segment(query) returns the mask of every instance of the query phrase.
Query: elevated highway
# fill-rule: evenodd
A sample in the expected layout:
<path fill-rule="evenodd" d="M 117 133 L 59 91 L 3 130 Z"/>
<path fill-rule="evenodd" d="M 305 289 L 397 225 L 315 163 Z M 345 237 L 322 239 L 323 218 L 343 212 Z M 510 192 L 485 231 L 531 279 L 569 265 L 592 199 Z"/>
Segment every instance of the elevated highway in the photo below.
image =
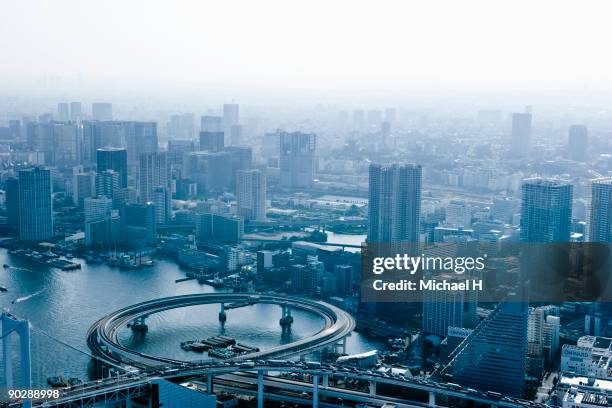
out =
<path fill-rule="evenodd" d="M 307 402 L 313 406 L 346 406 L 349 401 L 355 404 L 362 403 L 382 404 L 390 401 L 401 407 L 430 407 L 478 406 L 496 408 L 546 408 L 545 404 L 502 396 L 501 394 L 479 391 L 454 384 L 439 383 L 425 378 L 414 378 L 336 365 L 279 360 L 243 361 L 210 362 L 180 367 L 149 369 L 61 389 L 59 398 L 52 401 L 34 401 L 34 407 L 85 407 L 101 401 L 121 403 L 134 396 L 147 396 L 147 387 L 158 381 L 169 381 L 177 383 L 202 380 L 206 391 L 223 390 L 244 395 L 253 395 L 257 397 L 259 407 L 263 407 L 263 402 L 265 398 L 291 402 Z M 343 388 L 332 383 L 332 379 L 359 381 L 368 386 L 360 390 Z M 273 376 L 266 373 L 295 373 L 310 379 L 304 381 Z M 384 395 L 378 392 L 384 385 L 407 391 L 391 395 Z M 10 406 L 20 406 L 16 403 Z"/>
<path fill-rule="evenodd" d="M 324 318 L 324 326 L 322 330 L 311 336 L 286 344 L 238 356 L 233 360 L 266 359 L 305 355 L 317 350 L 337 344 L 352 332 L 355 326 L 354 320 L 350 314 L 332 305 L 322 302 L 302 298 L 271 295 L 259 295 L 228 293 L 209 293 L 178 296 L 157 299 L 132 305 L 111 313 L 94 323 L 87 332 L 87 343 L 93 354 L 102 361 L 115 367 L 144 369 L 161 366 L 188 366 L 190 362 L 161 357 L 134 351 L 121 344 L 118 339 L 118 333 L 131 322 L 149 315 L 172 309 L 208 304 L 239 303 L 259 303 L 274 304 L 304 310 Z"/>

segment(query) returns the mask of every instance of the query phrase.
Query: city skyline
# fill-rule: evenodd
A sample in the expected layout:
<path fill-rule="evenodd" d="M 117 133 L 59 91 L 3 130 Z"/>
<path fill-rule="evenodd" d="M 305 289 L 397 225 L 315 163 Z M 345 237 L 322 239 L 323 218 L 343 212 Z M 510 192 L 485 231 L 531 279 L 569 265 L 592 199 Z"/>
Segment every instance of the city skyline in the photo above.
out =
<path fill-rule="evenodd" d="M 504 5 L 484 0 L 415 2 L 313 1 L 305 3 L 265 0 L 258 2 L 94 2 L 25 0 L 1 5 L 0 47 L 5 64 L 0 66 L 0 406 L 10 408 L 85 406 L 193 408 L 411 407 L 546 408 L 588 408 L 612 406 L 612 77 L 612 57 L 606 53 L 611 5 L 599 0 L 584 4 L 521 0 Z"/>

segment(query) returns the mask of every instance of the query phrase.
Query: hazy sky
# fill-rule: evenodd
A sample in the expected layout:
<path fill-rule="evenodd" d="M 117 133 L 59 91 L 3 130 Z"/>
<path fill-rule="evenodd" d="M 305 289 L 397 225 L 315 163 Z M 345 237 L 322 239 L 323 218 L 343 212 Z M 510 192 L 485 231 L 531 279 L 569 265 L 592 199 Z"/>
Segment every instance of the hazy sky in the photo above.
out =
<path fill-rule="evenodd" d="M 103 86 L 124 83 L 194 83 L 224 86 L 281 87 L 315 89 L 421 87 L 429 86 L 558 88 L 611 87 L 612 55 L 610 42 L 612 38 L 612 3 L 608 1 L 493 1 L 385 0 L 355 1 L 332 0 L 170 1 L 101 0 L 89 1 L 56 0 L 50 1 L 0 0 L 0 86 L 32 85 L 46 77 L 59 77 L 69 82 L 80 75 L 85 83 Z"/>

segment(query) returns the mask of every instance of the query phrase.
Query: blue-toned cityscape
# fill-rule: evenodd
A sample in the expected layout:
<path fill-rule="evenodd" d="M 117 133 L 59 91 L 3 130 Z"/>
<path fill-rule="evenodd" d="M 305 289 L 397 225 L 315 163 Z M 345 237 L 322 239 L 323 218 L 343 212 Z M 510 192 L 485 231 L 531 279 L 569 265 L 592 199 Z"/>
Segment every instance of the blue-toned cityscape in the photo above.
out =
<path fill-rule="evenodd" d="M 266 0 L 261 4 L 212 5 L 207 2 L 82 4 L 71 0 L 42 5 L 29 1 L 0 5 L 4 22 L 0 33 L 0 153 L 0 340 L 1 344 L 0 407 L 210 408 L 215 407 L 461 407 L 472 408 L 533 407 L 598 408 L 612 406 L 612 86 L 603 79 L 612 66 L 601 50 L 605 18 L 559 5 L 558 22 L 544 21 L 552 10 L 538 4 L 530 11 L 543 19 L 526 19 L 518 48 L 509 34 L 521 12 L 513 9 L 505 19 L 485 1 L 463 7 L 439 0 L 430 5 L 316 2 L 307 6 Z M 590 67 L 570 61 L 573 51 Z M 552 49 L 550 58 L 540 57 L 544 44 Z M 541 41 L 542 30 L 559 35 Z M 576 34 L 564 29 L 575 22 Z"/>

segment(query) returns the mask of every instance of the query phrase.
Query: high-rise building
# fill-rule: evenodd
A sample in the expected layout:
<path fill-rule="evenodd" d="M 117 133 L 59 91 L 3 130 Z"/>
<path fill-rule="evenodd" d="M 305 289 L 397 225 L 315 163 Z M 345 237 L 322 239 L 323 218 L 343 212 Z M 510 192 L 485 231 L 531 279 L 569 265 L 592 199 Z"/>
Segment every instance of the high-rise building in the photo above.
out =
<path fill-rule="evenodd" d="M 149 246 L 155 244 L 157 235 L 156 222 L 155 207 L 153 203 L 139 204 L 131 203 L 125 205 L 122 216 L 123 224 L 123 239 L 126 244 L 132 247 L 138 247 Z"/>
<path fill-rule="evenodd" d="M 238 215 L 244 217 L 245 220 L 265 221 L 266 217 L 266 176 L 260 170 L 252 169 L 250 170 L 239 170 L 237 173 L 237 211 Z"/>
<path fill-rule="evenodd" d="M 188 154 L 184 162 L 183 169 L 184 177 L 192 180 L 197 183 L 197 189 L 199 194 L 206 194 L 222 192 L 230 189 L 233 171 L 232 156 L 227 152 L 217 152 L 199 151 Z"/>
<path fill-rule="evenodd" d="M 73 166 L 79 164 L 81 161 L 81 146 L 82 134 L 79 126 L 74 123 L 53 123 L 48 125 L 42 125 L 51 127 L 53 140 L 52 138 L 53 147 L 51 151 L 52 152 L 51 163 L 57 166 Z"/>
<path fill-rule="evenodd" d="M 121 189 L 120 180 L 120 173 L 110 169 L 99 172 L 95 175 L 95 195 L 99 197 L 105 196 L 112 199 L 116 199 L 117 193 Z"/>
<path fill-rule="evenodd" d="M 122 126 L 124 129 L 124 137 L 125 143 L 121 146 L 126 148 L 127 152 L 127 157 L 128 167 L 137 170 L 139 163 L 140 156 L 143 154 L 158 152 L 158 147 L 157 124 L 154 122 L 123 122 Z"/>
<path fill-rule="evenodd" d="M 542 372 L 546 365 L 553 363 L 552 358 L 557 352 L 559 347 L 560 325 L 559 308 L 556 306 L 549 305 L 545 306 L 529 308 L 527 332 L 527 363 L 528 371 L 536 375 Z"/>
<path fill-rule="evenodd" d="M 29 123 L 27 129 L 27 142 L 30 148 L 37 152 L 41 152 L 44 158 L 43 163 L 46 164 L 52 164 L 54 159 L 54 140 L 53 125 L 50 123 Z"/>
<path fill-rule="evenodd" d="M 458 200 L 451 200 L 446 207 L 445 212 L 446 215 L 445 224 L 456 227 L 467 227 L 471 226 L 472 220 L 472 211 L 468 203 L 464 201 Z"/>
<path fill-rule="evenodd" d="M 247 146 L 229 146 L 222 150 L 230 155 L 230 173 L 231 171 L 230 180 L 228 185 L 229 191 L 235 191 L 236 186 L 237 174 L 238 170 L 246 170 L 252 168 L 252 148 Z"/>
<path fill-rule="evenodd" d="M 14 227 L 19 227 L 19 182 L 17 178 L 13 177 L 8 177 L 5 183 L 6 204 L 7 222 L 8 224 Z"/>
<path fill-rule="evenodd" d="M 106 243 L 110 241 L 110 224 L 112 208 L 112 200 L 107 197 L 103 197 L 95 198 L 89 197 L 84 199 L 85 234 L 85 242 L 88 246 L 102 243 Z"/>
<path fill-rule="evenodd" d="M 228 136 L 227 140 L 229 141 L 229 145 L 232 146 L 238 146 L 242 144 L 243 131 L 243 127 L 240 125 L 232 125 L 228 130 Z"/>
<path fill-rule="evenodd" d="M 170 221 L 172 215 L 171 200 L 171 193 L 168 187 L 158 186 L 152 189 L 151 200 L 155 207 L 155 213 L 156 223 L 159 225 L 164 225 Z"/>
<path fill-rule="evenodd" d="M 92 114 L 93 120 L 102 121 L 113 121 L 112 103 L 92 103 Z"/>
<path fill-rule="evenodd" d="M 201 123 L 200 130 L 204 132 L 223 132 L 224 124 L 224 118 L 220 116 L 205 115 L 201 117 Z"/>
<path fill-rule="evenodd" d="M 223 118 L 218 116 L 202 116 L 201 121 L 200 144 L 200 150 L 216 152 L 221 151 L 224 147 L 225 142 L 224 141 L 225 137 L 224 133 Z"/>
<path fill-rule="evenodd" d="M 393 165 L 371 164 L 369 170 L 369 215 L 368 242 L 403 242 L 418 243 L 420 225 L 422 166 L 413 164 Z"/>
<path fill-rule="evenodd" d="M 239 105 L 234 103 L 230 104 L 223 104 L 223 122 L 226 129 L 228 129 L 235 125 L 239 125 Z"/>
<path fill-rule="evenodd" d="M 319 291 L 320 285 L 319 287 L 320 280 L 324 272 L 324 264 L 315 257 L 309 259 L 307 265 L 302 265 L 300 264 L 291 266 L 291 287 L 292 291 L 301 295 L 306 294 L 315 294 Z"/>
<path fill-rule="evenodd" d="M 334 270 L 335 275 L 337 282 L 337 293 L 341 296 L 348 296 L 352 295 L 353 291 L 353 267 L 350 265 L 335 265 Z"/>
<path fill-rule="evenodd" d="M 217 152 L 223 150 L 225 144 L 224 141 L 224 135 L 223 131 L 217 132 L 201 131 L 200 136 L 199 142 L 200 150 L 205 151 Z"/>
<path fill-rule="evenodd" d="M 576 161 L 583 161 L 587 160 L 588 135 L 588 131 L 586 125 L 573 125 L 569 127 L 568 138 L 568 143 L 567 147 L 568 153 L 568 157 Z"/>
<path fill-rule="evenodd" d="M 511 143 L 511 152 L 516 157 L 525 157 L 529 155 L 532 129 L 532 117 L 531 113 L 512 113 L 512 120 Z"/>
<path fill-rule="evenodd" d="M 520 237 L 523 242 L 539 243 L 552 242 L 570 242 L 573 186 L 563 181 L 535 178 L 524 180 L 522 187 L 521 225 Z"/>
<path fill-rule="evenodd" d="M 193 113 L 186 113 L 184 114 L 179 114 L 171 115 L 169 121 L 167 125 L 167 133 L 168 137 L 181 139 L 180 138 L 188 139 L 194 137 L 194 117 Z"/>
<path fill-rule="evenodd" d="M 89 197 L 93 197 L 97 195 L 96 190 L 96 172 L 82 172 L 74 174 L 73 179 L 73 196 L 74 202 L 77 206 L 82 207 L 84 206 L 84 199 Z"/>
<path fill-rule="evenodd" d="M 468 291 L 452 291 L 424 291 L 423 296 L 423 332 L 430 333 L 439 336 L 443 338 L 447 336 L 449 327 L 472 328 L 478 322 L 477 307 L 477 301 L 476 296 Z M 453 279 L 452 275 L 449 279 Z"/>
<path fill-rule="evenodd" d="M 596 179 L 592 182 L 591 205 L 589 228 L 589 241 L 594 242 L 603 242 L 612 243 L 612 177 Z"/>
<path fill-rule="evenodd" d="M 168 162 L 170 167 L 180 170 L 182 167 L 184 161 L 184 157 L 188 154 L 196 150 L 194 140 L 188 139 L 175 139 L 168 141 Z"/>
<path fill-rule="evenodd" d="M 204 241 L 213 240 L 225 242 L 238 242 L 244 232 L 244 220 L 240 217 L 209 213 L 206 213 L 197 215 L 196 224 L 196 236 L 199 241 Z"/>
<path fill-rule="evenodd" d="M 140 157 L 139 178 L 139 194 L 141 203 L 146 203 L 153 200 L 153 190 L 158 187 L 168 188 L 170 179 L 168 163 L 167 162 L 167 155 L 164 151 L 157 153 L 142 154 Z"/>
<path fill-rule="evenodd" d="M 298 132 L 289 133 L 287 132 L 280 132 L 280 157 L 279 161 L 280 173 L 280 183 L 281 187 L 294 188 L 309 188 L 313 186 L 315 171 L 316 135 Z"/>
<path fill-rule="evenodd" d="M 464 341 L 451 353 L 449 364 L 443 368 L 441 373 L 451 375 L 450 382 L 482 390 L 497 392 L 510 396 L 523 397 L 525 386 L 527 339 L 527 321 L 528 311 L 526 303 L 519 301 L 510 301 L 499 304 L 495 310 L 472 331 Z"/>
<path fill-rule="evenodd" d="M 69 121 L 70 117 L 70 108 L 68 103 L 58 103 L 58 109 L 57 107 L 58 115 L 58 120 L 64 122 L 65 122 Z"/>
<path fill-rule="evenodd" d="M 120 188 L 126 188 L 128 185 L 128 175 L 127 156 L 127 152 L 125 148 L 106 147 L 104 148 L 97 149 L 97 171 L 102 172 L 106 170 L 113 170 L 119 174 L 120 184 Z"/>
<path fill-rule="evenodd" d="M 39 241 L 53 238 L 54 233 L 53 228 L 52 195 L 51 173 L 49 169 L 38 167 L 19 170 L 19 236 L 21 240 L 30 241 Z"/>
<path fill-rule="evenodd" d="M 504 197 L 499 197 L 495 196 L 497 197 L 493 197 L 493 203 L 491 207 L 490 214 L 492 219 L 502 221 L 503 223 L 507 223 L 511 222 L 515 214 L 519 213 L 521 201 L 517 198 L 511 197 L 502 196 Z"/>
<path fill-rule="evenodd" d="M 70 120 L 74 122 L 81 120 L 82 116 L 82 107 L 81 102 L 71 102 L 70 105 Z"/>

